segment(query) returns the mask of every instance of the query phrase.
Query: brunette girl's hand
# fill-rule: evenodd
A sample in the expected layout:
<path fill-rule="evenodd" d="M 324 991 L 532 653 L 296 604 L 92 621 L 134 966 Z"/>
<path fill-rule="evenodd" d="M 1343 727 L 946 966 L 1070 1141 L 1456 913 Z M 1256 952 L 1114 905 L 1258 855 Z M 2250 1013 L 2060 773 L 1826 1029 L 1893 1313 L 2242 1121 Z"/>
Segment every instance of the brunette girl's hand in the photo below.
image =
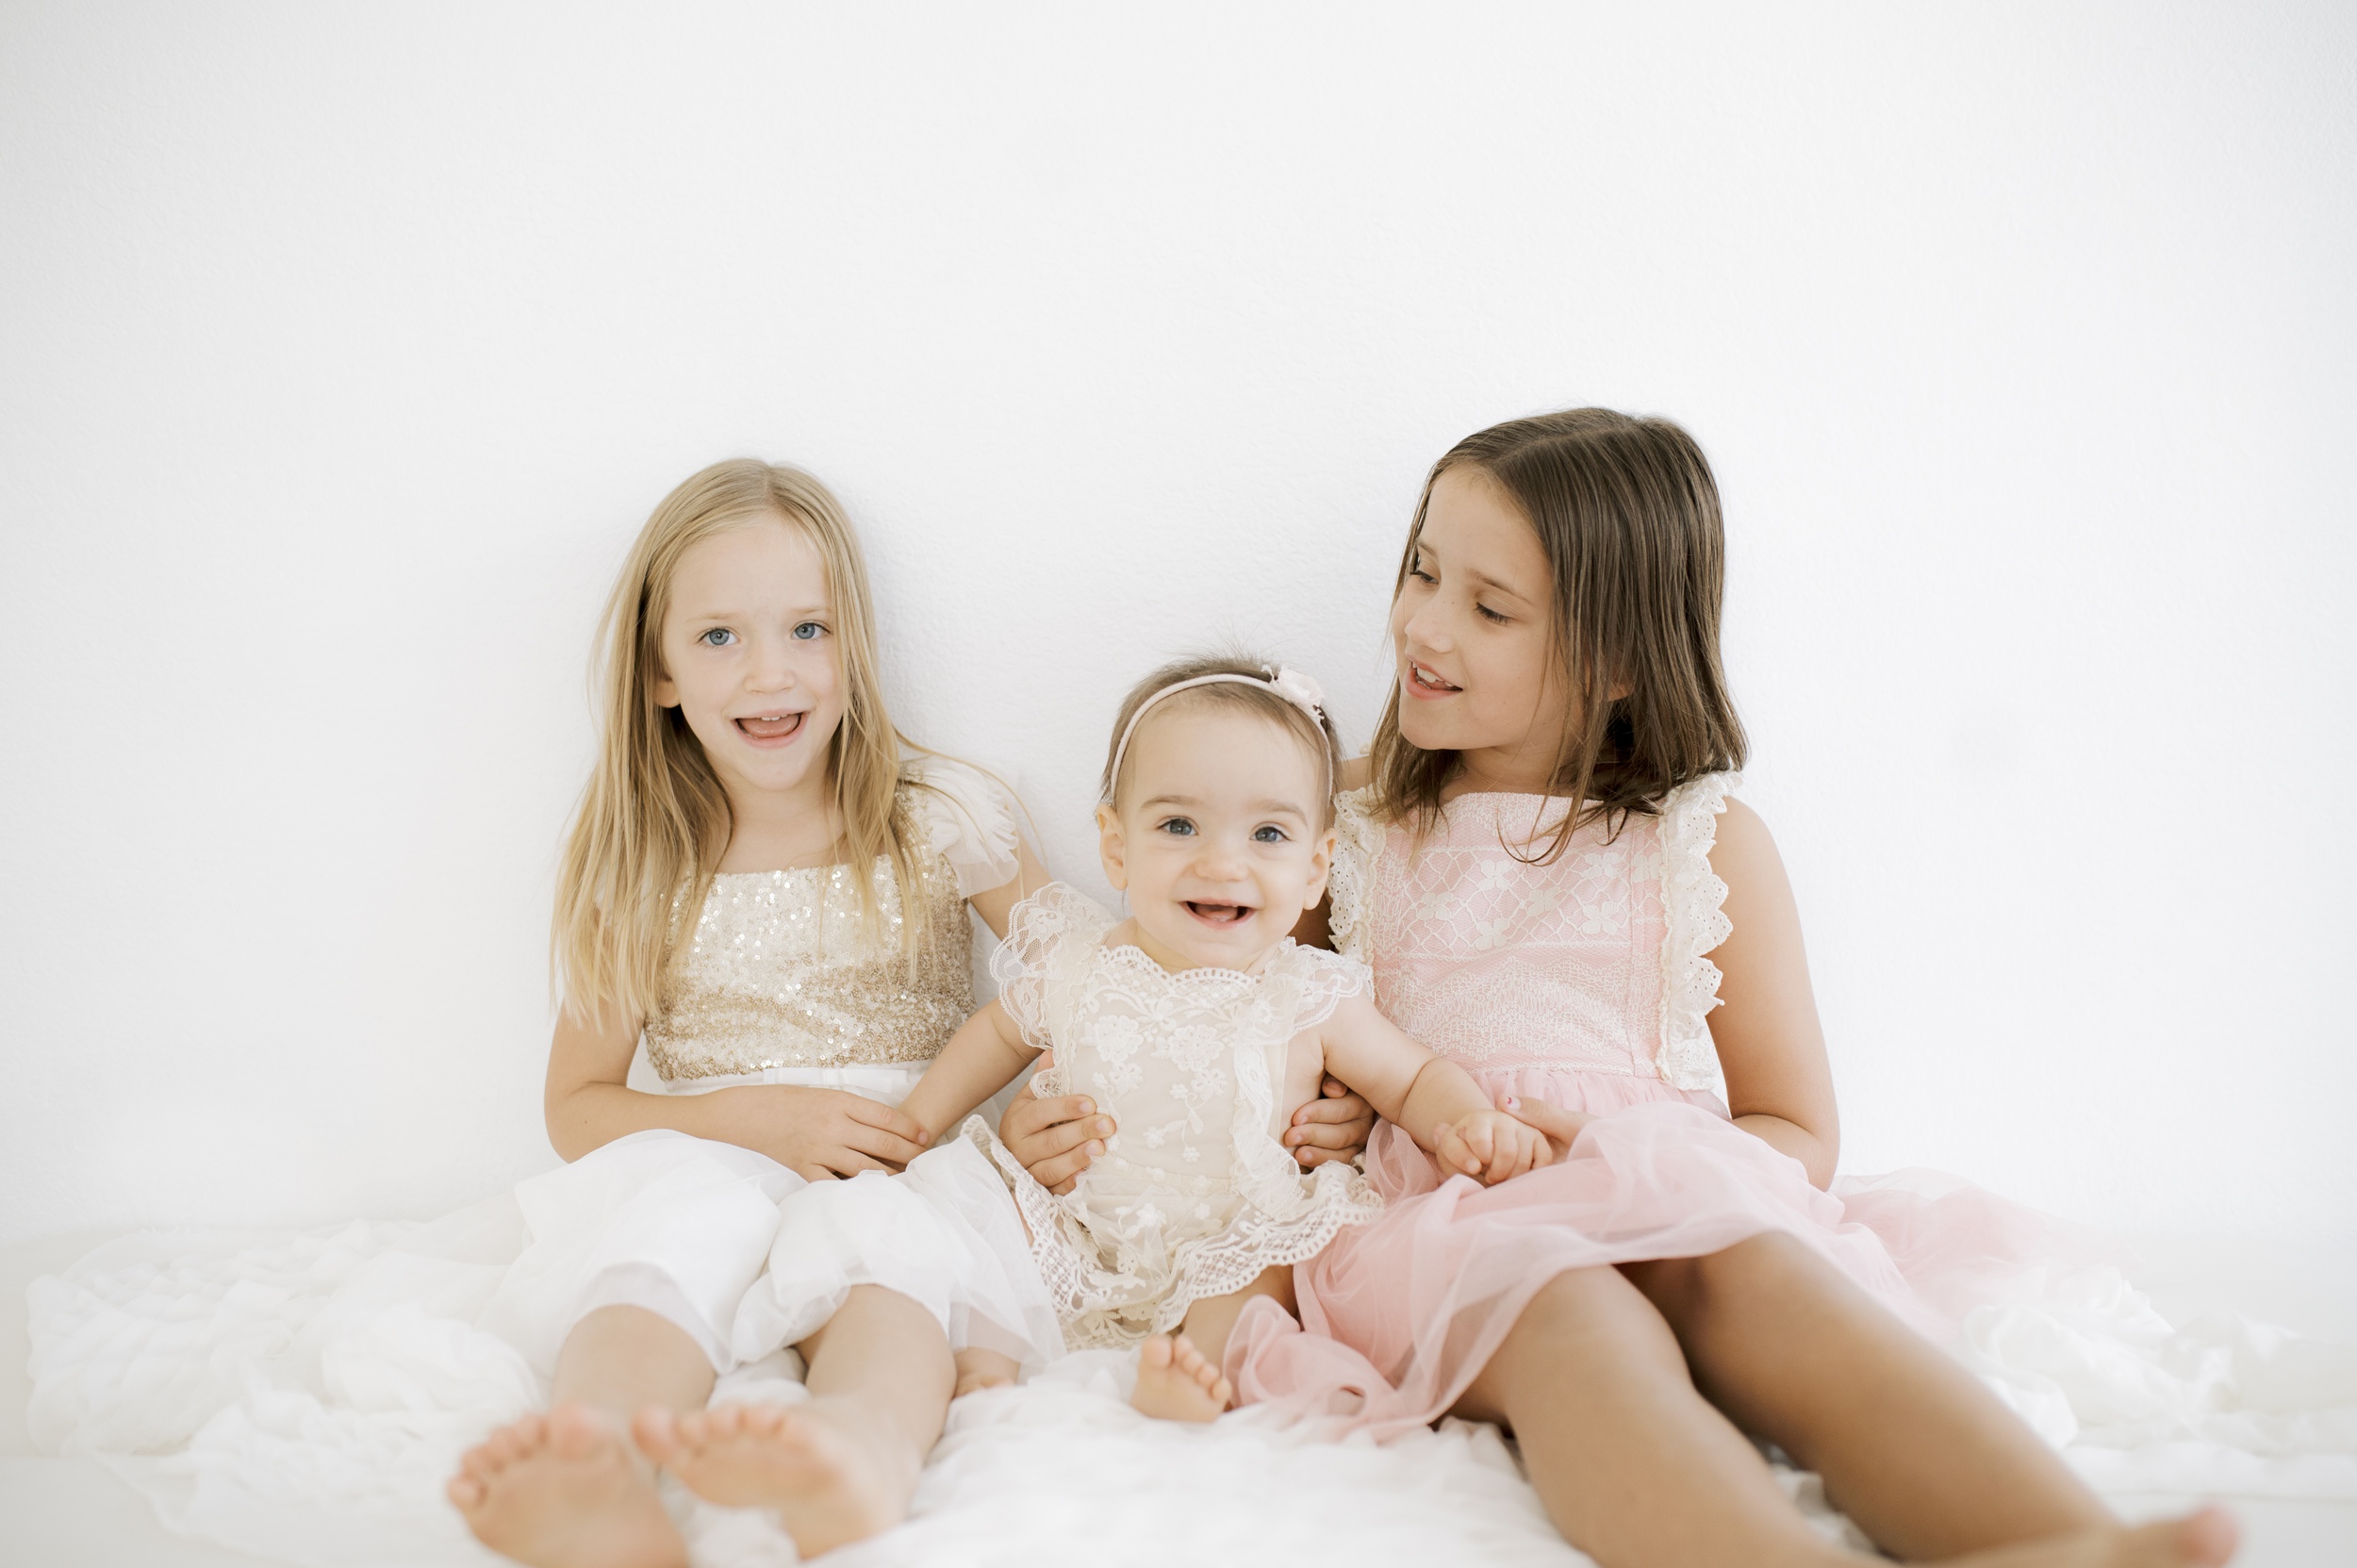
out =
<path fill-rule="evenodd" d="M 1350 1161 L 1360 1155 L 1372 1132 L 1376 1118 L 1372 1105 L 1336 1079 L 1329 1077 L 1323 1080 L 1321 1098 L 1301 1106 L 1294 1113 L 1281 1140 L 1303 1168 L 1308 1169 L 1329 1161 Z"/>
<path fill-rule="evenodd" d="M 1435 1138 L 1433 1153 L 1445 1171 L 1469 1175 L 1490 1186 L 1553 1161 L 1548 1138 L 1536 1128 L 1503 1110 L 1475 1113 L 1441 1126 Z"/>
<path fill-rule="evenodd" d="M 1541 1163 L 1556 1163 L 1565 1158 L 1580 1130 L 1597 1118 L 1591 1114 L 1563 1109 L 1541 1100 L 1523 1101 L 1510 1095 L 1501 1095 L 1498 1103 L 1502 1111 L 1533 1128 L 1545 1136 L 1551 1150 L 1551 1159 Z"/>
<path fill-rule="evenodd" d="M 897 1170 L 924 1151 L 930 1137 L 916 1122 L 898 1109 L 845 1091 L 787 1085 L 752 1084 L 723 1088 L 699 1098 L 708 1103 L 715 1122 L 707 1134 L 763 1153 L 810 1180 L 850 1176 L 868 1170 Z"/>
<path fill-rule="evenodd" d="M 1028 1084 L 1025 1092 L 1014 1098 L 998 1127 L 1000 1139 L 1035 1180 L 1059 1197 L 1071 1191 L 1077 1178 L 1104 1149 L 1104 1141 L 1113 1135 L 1116 1125 L 1111 1116 L 1098 1114 L 1092 1098 L 1077 1095 L 1042 1098 Z M 1053 1052 L 1043 1052 L 1036 1066 L 1044 1072 L 1052 1065 Z"/>

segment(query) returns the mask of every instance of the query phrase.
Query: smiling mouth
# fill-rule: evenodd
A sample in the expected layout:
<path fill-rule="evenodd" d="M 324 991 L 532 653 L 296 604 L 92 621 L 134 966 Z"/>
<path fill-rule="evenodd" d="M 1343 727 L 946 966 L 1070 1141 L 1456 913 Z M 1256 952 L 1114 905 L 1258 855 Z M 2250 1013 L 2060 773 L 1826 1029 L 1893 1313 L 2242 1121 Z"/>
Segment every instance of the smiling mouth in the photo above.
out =
<path fill-rule="evenodd" d="M 1438 694 L 1451 694 L 1462 691 L 1461 687 L 1444 681 L 1429 668 L 1410 660 L 1408 665 L 1410 684 L 1423 690 Z"/>
<path fill-rule="evenodd" d="M 742 734 L 758 743 L 775 744 L 790 739 L 798 734 L 803 723 L 805 713 L 798 712 L 736 718 L 733 722 Z"/>
<path fill-rule="evenodd" d="M 1258 911 L 1252 906 L 1231 903 L 1206 902 L 1188 900 L 1183 905 L 1196 919 L 1217 927 L 1232 927 L 1247 922 Z"/>

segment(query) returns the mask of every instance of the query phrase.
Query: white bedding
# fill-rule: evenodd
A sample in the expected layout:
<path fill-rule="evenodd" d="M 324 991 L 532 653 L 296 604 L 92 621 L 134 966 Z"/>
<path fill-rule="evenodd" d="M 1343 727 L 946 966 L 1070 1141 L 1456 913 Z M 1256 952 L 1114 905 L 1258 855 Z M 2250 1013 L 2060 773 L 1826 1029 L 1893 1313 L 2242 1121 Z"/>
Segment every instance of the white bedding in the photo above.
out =
<path fill-rule="evenodd" d="M 1493 1430 L 1459 1425 L 1384 1444 L 1308 1443 L 1237 1416 L 1207 1431 L 1146 1422 L 1121 1404 L 1119 1357 L 1072 1357 L 1031 1385 L 962 1401 L 918 1494 L 915 1517 L 902 1530 L 831 1560 L 853 1568 L 873 1564 L 1055 1562 L 1084 1559 L 1121 1563 L 1365 1562 L 1577 1564 L 1586 1560 L 1557 1539 Z M 8 1365 L 0 1391 L 0 1563 L 58 1568 L 85 1564 L 210 1568 L 269 1560 L 168 1533 L 141 1497 L 93 1459 L 34 1456 L 25 1431 L 25 1283 L 60 1267 L 102 1238 L 86 1235 L 0 1251 L 0 1339 Z M 2357 1562 L 2357 1461 L 2345 1453 L 2265 1460 L 2197 1441 L 2123 1448 L 2079 1441 L 2065 1450 L 2085 1476 L 2133 1517 L 2165 1511 L 2196 1495 L 2223 1494 L 2244 1513 L 2250 1568 Z M 2350 1260 L 2284 1248 L 2180 1243 L 2154 1250 L 2139 1275 L 2176 1322 L 2226 1307 L 2342 1341 L 2357 1340 L 2357 1272 Z M 699 1560 L 731 1563 L 783 1561 L 779 1537 L 753 1520 L 717 1520 L 700 1545 Z M 461 1541 L 425 1549 L 410 1561 L 456 1565 L 498 1560 Z M 1814 1502 L 1813 1478 L 1787 1477 L 1797 1496 Z M 366 1549 L 367 1522 L 354 1520 L 354 1545 Z M 1819 1506 L 1823 1528 L 1843 1527 Z"/>

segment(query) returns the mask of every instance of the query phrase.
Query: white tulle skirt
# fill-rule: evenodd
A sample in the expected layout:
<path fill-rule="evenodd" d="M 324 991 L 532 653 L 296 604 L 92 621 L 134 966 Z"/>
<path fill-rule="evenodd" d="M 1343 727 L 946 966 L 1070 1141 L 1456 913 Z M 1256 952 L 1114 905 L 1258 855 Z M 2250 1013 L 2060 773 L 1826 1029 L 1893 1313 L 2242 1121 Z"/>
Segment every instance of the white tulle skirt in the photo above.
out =
<path fill-rule="evenodd" d="M 559 1346 L 585 1314 L 610 1304 L 641 1306 L 678 1326 L 702 1347 L 720 1376 L 715 1399 L 790 1397 L 799 1364 L 787 1348 L 826 1323 L 857 1283 L 884 1285 L 925 1306 L 955 1347 L 983 1344 L 1034 1368 L 1063 1353 L 1060 1332 L 1002 1180 L 963 1139 L 919 1157 L 903 1175 L 812 1183 L 758 1153 L 661 1130 L 628 1136 L 484 1202 L 428 1223 L 354 1224 L 291 1236 L 156 1231 L 111 1243 L 29 1289 L 31 1437 L 46 1452 L 94 1454 L 148 1494 L 172 1527 L 241 1549 L 327 1568 L 497 1560 L 475 1544 L 441 1491 L 462 1453 L 495 1427 L 544 1406 Z"/>

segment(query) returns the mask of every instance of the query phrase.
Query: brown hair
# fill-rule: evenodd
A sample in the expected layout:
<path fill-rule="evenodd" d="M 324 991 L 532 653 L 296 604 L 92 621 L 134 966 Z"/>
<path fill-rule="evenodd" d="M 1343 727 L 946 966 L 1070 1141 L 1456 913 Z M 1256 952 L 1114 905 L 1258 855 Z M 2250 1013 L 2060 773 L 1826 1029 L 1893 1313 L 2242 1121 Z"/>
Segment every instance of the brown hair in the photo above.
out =
<path fill-rule="evenodd" d="M 1477 468 L 1513 500 L 1531 525 L 1549 561 L 1556 590 L 1550 648 L 1565 663 L 1574 706 L 1549 791 L 1581 804 L 1566 814 L 1539 861 L 1551 863 L 1583 826 L 1599 821 L 1615 835 L 1630 814 L 1652 814 L 1669 791 L 1697 776 L 1741 767 L 1747 741 L 1726 689 L 1719 645 L 1723 580 L 1723 534 L 1720 501 L 1708 462 L 1690 436 L 1672 421 L 1582 408 L 1507 421 L 1463 438 L 1434 465 L 1419 501 L 1394 585 L 1395 599 L 1414 561 L 1434 480 L 1460 465 Z M 1426 831 L 1438 817 L 1442 788 L 1459 765 L 1455 751 L 1425 751 L 1407 741 L 1398 728 L 1400 695 L 1395 685 L 1371 746 L 1377 815 Z"/>
<path fill-rule="evenodd" d="M 1244 681 L 1216 681 L 1178 694 L 1156 705 L 1156 717 L 1189 703 L 1249 712 L 1279 725 L 1322 762 L 1323 784 L 1321 829 L 1333 821 L 1332 787 L 1343 761 L 1343 749 L 1330 717 L 1322 705 L 1316 718 L 1272 686 L 1279 667 L 1245 654 L 1223 653 L 1184 658 L 1162 666 L 1131 688 L 1116 715 L 1100 785 L 1101 799 L 1117 804 L 1115 768 L 1121 762 L 1121 740 L 1143 706 L 1158 693 L 1178 684 L 1213 675 L 1243 676 Z"/>
<path fill-rule="evenodd" d="M 741 458 L 716 464 L 686 479 L 659 504 L 637 537 L 609 599 L 598 634 L 601 736 L 598 760 L 564 850 L 552 931 L 552 960 L 568 1012 L 584 1020 L 610 1011 L 628 1022 L 651 1016 L 659 1005 L 673 946 L 675 907 L 693 926 L 733 827 L 727 796 L 681 711 L 657 704 L 653 684 L 664 668 L 660 639 L 679 564 L 690 547 L 719 533 L 769 519 L 799 529 L 814 543 L 826 568 L 845 701 L 844 716 L 829 741 L 826 764 L 846 862 L 863 873 L 853 877 L 870 936 L 883 924 L 873 878 L 865 873 L 880 855 L 887 860 L 904 908 L 913 910 L 920 872 L 911 827 L 898 809 L 902 751 L 922 751 L 898 734 L 884 707 L 866 576 L 856 536 L 841 505 L 821 482 L 799 469 Z M 928 922 L 911 917 L 902 923 L 903 947 L 914 960 Z"/>

